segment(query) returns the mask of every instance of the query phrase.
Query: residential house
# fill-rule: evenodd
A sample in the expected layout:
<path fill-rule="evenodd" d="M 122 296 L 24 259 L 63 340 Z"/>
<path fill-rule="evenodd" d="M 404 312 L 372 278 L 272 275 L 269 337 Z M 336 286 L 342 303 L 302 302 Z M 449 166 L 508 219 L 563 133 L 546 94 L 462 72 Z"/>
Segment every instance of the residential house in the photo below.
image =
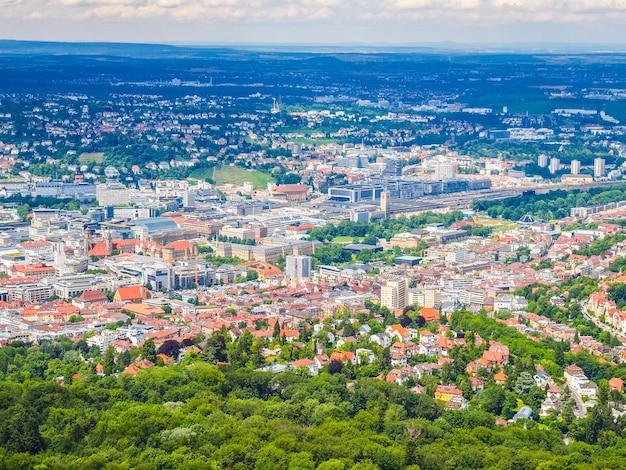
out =
<path fill-rule="evenodd" d="M 623 390 L 624 385 L 624 381 L 620 378 L 614 377 L 608 381 L 609 385 L 611 391 L 615 390 L 621 393 Z"/>
<path fill-rule="evenodd" d="M 393 324 L 395 325 L 390 325 L 386 328 L 386 332 L 392 339 L 394 338 L 398 341 L 404 342 L 409 341 L 413 338 L 412 333 L 406 328 L 399 324 Z"/>
<path fill-rule="evenodd" d="M 376 344 L 381 347 L 384 348 L 390 347 L 392 343 L 392 339 L 390 335 L 389 334 L 385 332 L 386 333 L 381 333 L 375 334 L 370 336 L 370 340 L 371 342 Z"/>
<path fill-rule="evenodd" d="M 320 368 L 316 361 L 306 358 L 292 362 L 291 365 L 294 368 L 298 368 L 302 367 L 308 370 L 309 375 L 314 376 L 318 375 Z"/>
<path fill-rule="evenodd" d="M 456 397 L 463 397 L 463 392 L 457 388 L 453 386 L 439 385 L 435 392 L 435 399 L 442 401 L 447 402 L 451 400 Z"/>

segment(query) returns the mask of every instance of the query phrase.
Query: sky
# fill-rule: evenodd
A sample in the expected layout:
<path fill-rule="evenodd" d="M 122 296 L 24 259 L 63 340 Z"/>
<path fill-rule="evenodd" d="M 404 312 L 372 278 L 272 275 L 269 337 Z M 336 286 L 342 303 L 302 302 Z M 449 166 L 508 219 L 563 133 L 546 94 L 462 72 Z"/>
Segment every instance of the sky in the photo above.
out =
<path fill-rule="evenodd" d="M 0 38 L 20 40 L 137 42 L 141 43 L 252 44 L 337 44 L 360 43 L 364 44 L 417 45 L 447 42 L 474 44 L 565 43 L 626 45 L 626 0 L 0 0 Z"/>

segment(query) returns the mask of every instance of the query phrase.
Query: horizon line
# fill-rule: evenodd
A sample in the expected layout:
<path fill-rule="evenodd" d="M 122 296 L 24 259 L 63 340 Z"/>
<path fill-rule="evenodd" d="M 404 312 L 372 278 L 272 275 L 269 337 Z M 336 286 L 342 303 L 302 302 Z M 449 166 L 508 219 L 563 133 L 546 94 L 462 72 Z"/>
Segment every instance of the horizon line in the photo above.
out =
<path fill-rule="evenodd" d="M 79 41 L 39 40 L 0 38 L 0 43 L 25 43 L 45 45 L 114 45 L 147 46 L 223 48 L 264 49 L 270 48 L 285 49 L 308 49 L 315 48 L 338 49 L 348 49 L 365 48 L 373 50 L 396 49 L 424 49 L 482 52 L 511 52 L 515 51 L 524 52 L 568 52 L 575 53 L 576 51 L 588 53 L 622 52 L 626 53 L 626 43 L 588 42 L 526 42 L 522 43 L 506 42 L 491 42 L 445 41 L 397 43 L 391 42 L 378 42 L 372 43 L 357 41 L 330 42 L 326 43 L 298 42 L 268 42 L 198 41 L 173 41 L 151 42 L 139 41 L 135 42 L 123 41 Z"/>

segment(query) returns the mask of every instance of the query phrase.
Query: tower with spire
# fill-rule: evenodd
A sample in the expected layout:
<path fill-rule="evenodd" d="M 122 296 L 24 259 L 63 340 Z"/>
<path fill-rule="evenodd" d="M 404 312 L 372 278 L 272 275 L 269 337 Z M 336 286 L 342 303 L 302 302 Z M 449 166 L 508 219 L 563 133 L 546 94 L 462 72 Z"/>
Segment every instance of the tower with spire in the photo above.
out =
<path fill-rule="evenodd" d="M 106 232 L 105 242 L 106 244 L 106 251 L 108 255 L 111 255 L 112 251 L 112 240 L 111 233 L 110 229 L 107 229 Z"/>
<path fill-rule="evenodd" d="M 87 227 L 84 232 L 83 251 L 83 255 L 88 258 L 91 248 L 91 228 Z"/>

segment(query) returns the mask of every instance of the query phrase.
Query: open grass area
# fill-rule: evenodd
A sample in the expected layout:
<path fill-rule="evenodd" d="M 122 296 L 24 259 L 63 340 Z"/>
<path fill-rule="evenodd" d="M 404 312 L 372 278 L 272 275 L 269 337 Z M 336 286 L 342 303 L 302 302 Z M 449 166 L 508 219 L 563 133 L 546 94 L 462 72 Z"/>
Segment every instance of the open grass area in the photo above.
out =
<path fill-rule="evenodd" d="M 200 180 L 208 178 L 215 182 L 216 185 L 232 184 L 240 186 L 246 181 L 251 181 L 256 189 L 265 189 L 268 182 L 274 182 L 274 179 L 269 175 L 257 170 L 249 170 L 237 167 L 224 166 L 213 168 L 197 170 L 191 173 L 190 178 Z"/>
<path fill-rule="evenodd" d="M 322 139 L 300 138 L 295 138 L 290 140 L 293 141 L 291 142 L 298 144 L 307 145 L 311 144 L 320 145 L 335 143 L 337 143 L 341 141 L 338 139 Z"/>
<path fill-rule="evenodd" d="M 342 236 L 338 236 L 332 239 L 333 244 L 334 243 L 343 243 L 347 244 L 352 243 L 356 240 L 360 242 L 365 238 L 363 237 Z"/>
<path fill-rule="evenodd" d="M 94 163 L 101 164 L 104 160 L 104 152 L 92 152 L 90 153 L 83 153 L 78 157 L 78 161 L 82 164 L 89 165 L 87 164 Z"/>
<path fill-rule="evenodd" d="M 518 223 L 506 220 L 494 219 L 487 216 L 475 216 L 473 219 L 475 223 L 486 226 L 491 227 L 494 232 L 502 232 L 512 230 L 518 228 Z"/>

